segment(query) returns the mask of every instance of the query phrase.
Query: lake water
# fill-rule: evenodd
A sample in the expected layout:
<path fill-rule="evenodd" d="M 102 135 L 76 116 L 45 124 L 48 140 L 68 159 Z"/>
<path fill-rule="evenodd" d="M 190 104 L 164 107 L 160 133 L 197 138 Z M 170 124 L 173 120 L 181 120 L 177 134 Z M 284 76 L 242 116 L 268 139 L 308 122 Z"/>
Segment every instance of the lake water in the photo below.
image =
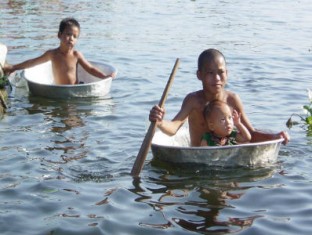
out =
<path fill-rule="evenodd" d="M 311 76 L 312 46 L 311 38 L 312 6 L 309 0 L 292 0 L 262 1 L 249 0 L 219 1 L 215 0 L 173 1 L 122 1 L 52 0 L 48 1 L 14 0 L 1 0 L 0 42 L 8 46 L 8 63 L 17 63 L 36 56 L 59 45 L 57 34 L 59 22 L 64 17 L 75 16 L 81 24 L 81 34 L 77 47 L 87 59 L 112 64 L 118 69 L 117 79 L 113 81 L 110 97 L 106 99 L 52 100 L 30 96 L 25 90 L 17 90 L 8 100 L 9 110 L 0 121 L 0 234 L 60 235 L 65 234 L 225 234 L 312 234 L 312 157 L 311 152 L 312 140 L 304 129 L 298 126 L 288 130 L 292 138 L 289 144 L 281 147 L 277 164 L 270 168 L 250 169 L 167 169 L 150 164 L 153 155 L 149 153 L 140 177 L 134 180 L 129 174 L 149 125 L 148 114 L 151 107 L 158 102 L 176 58 L 181 58 L 181 63 L 166 103 L 167 119 L 172 118 L 178 110 L 186 93 L 202 88 L 195 75 L 197 58 L 201 51 L 211 47 L 221 49 L 228 61 L 229 77 L 228 88 L 239 94 L 244 104 L 246 112 L 255 127 L 274 131 L 287 130 L 285 123 L 292 113 L 302 114 L 302 106 L 308 103 L 306 88 L 312 88 Z"/>

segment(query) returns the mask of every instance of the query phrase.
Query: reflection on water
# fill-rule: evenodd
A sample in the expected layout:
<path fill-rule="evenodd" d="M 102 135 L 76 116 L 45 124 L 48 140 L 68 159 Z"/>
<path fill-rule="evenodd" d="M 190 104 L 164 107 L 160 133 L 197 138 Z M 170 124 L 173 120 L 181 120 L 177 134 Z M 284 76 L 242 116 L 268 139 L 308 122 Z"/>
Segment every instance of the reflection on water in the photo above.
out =
<path fill-rule="evenodd" d="M 71 161 L 81 159 L 87 157 L 90 152 L 88 144 L 88 140 L 92 134 L 86 125 L 85 122 L 86 117 L 93 116 L 95 111 L 99 116 L 99 111 L 94 109 L 94 105 L 99 102 L 106 107 L 104 112 L 100 115 L 111 115 L 113 104 L 112 99 L 100 100 L 88 99 L 82 101 L 78 99 L 60 100 L 52 100 L 29 96 L 29 103 L 31 106 L 26 108 L 29 115 L 34 115 L 38 113 L 43 114 L 43 122 L 47 129 L 42 130 L 49 138 L 50 143 L 44 149 L 51 153 L 44 156 L 42 156 L 42 160 L 52 163 L 65 164 Z M 93 105 L 89 103 L 93 101 Z"/>
<path fill-rule="evenodd" d="M 55 119 L 57 119 L 56 123 L 52 125 L 51 131 L 55 134 L 57 138 L 51 142 L 53 142 L 51 147 L 47 147 L 47 150 L 55 152 L 63 152 L 60 156 L 64 163 L 73 160 L 77 160 L 86 157 L 87 151 L 83 149 L 85 144 L 90 134 L 85 130 L 77 134 L 71 129 L 79 127 L 83 127 L 84 125 L 83 121 L 78 115 L 77 108 L 75 105 L 66 105 L 59 107 L 60 109 L 56 109 L 47 116 L 46 121 L 50 121 L 53 123 Z M 68 135 L 64 132 L 71 130 L 70 134 Z M 46 161 L 51 161 L 55 163 L 55 159 Z M 61 127 L 60 124 L 65 124 Z"/>
<path fill-rule="evenodd" d="M 160 212 L 162 220 L 153 217 L 140 224 L 143 226 L 157 228 L 164 228 L 179 226 L 187 231 L 191 231 L 209 234 L 229 233 L 238 232 L 252 225 L 255 219 L 262 217 L 262 215 L 255 213 L 247 214 L 243 216 L 227 216 L 233 208 L 232 204 L 235 200 L 239 200 L 249 189 L 253 188 L 252 183 L 258 181 L 271 177 L 274 172 L 273 169 L 262 168 L 253 170 L 247 169 L 223 169 L 207 168 L 201 168 L 201 172 L 189 169 L 179 170 L 175 170 L 174 174 L 168 172 L 162 175 L 154 175 L 160 178 L 150 177 L 147 183 L 138 178 L 133 180 L 133 189 L 129 190 L 138 195 L 135 201 L 148 204 L 154 211 Z"/>

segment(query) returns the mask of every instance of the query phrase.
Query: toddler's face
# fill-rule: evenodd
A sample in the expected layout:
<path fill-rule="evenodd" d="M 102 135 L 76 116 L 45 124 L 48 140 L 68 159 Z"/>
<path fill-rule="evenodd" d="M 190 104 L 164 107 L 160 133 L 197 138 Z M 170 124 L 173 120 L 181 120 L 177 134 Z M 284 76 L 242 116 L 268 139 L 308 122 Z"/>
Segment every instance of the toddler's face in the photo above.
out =
<path fill-rule="evenodd" d="M 223 106 L 222 108 L 220 107 L 216 108 L 211 115 L 211 118 L 209 118 L 208 123 L 209 129 L 214 132 L 214 133 L 220 137 L 225 137 L 229 135 L 233 130 L 234 126 L 232 110 L 227 106 Z"/>

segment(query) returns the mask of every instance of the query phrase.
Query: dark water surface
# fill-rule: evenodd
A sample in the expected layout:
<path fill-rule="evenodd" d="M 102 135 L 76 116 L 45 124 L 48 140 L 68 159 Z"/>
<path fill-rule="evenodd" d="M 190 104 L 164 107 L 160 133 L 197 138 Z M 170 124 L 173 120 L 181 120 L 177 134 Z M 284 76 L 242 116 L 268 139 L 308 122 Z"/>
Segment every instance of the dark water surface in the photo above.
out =
<path fill-rule="evenodd" d="M 310 1 L 266 1 L 241 0 L 231 1 L 138 1 L 122 1 L 53 0 L 45 1 L 1 0 L 0 42 L 9 46 L 8 62 L 16 63 L 39 55 L 48 49 L 58 46 L 57 30 L 61 19 L 68 16 L 75 16 L 81 22 L 81 34 L 77 47 L 90 60 L 110 63 L 119 69 L 118 77 L 113 83 L 110 97 L 106 99 L 52 100 L 30 96 L 25 90 L 17 90 L 9 99 L 9 111 L 0 121 L 0 232 L 5 235 L 22 234 L 54 235 L 67 234 L 234 234 L 312 234 L 312 159 L 311 150 L 312 140 L 303 129 L 297 126 L 288 131 L 293 139 L 287 146 L 282 146 L 276 166 L 263 169 L 195 169 L 163 168 L 149 163 L 152 157 L 150 152 L 140 179 L 133 179 L 129 174 L 148 126 L 148 111 L 159 100 L 176 58 L 181 58 L 181 64 L 166 102 L 167 118 L 172 118 L 180 106 L 183 98 L 188 92 L 200 89 L 201 85 L 195 76 L 197 57 L 202 50 L 212 47 L 220 49 L 227 57 L 229 73 L 228 89 L 235 91 L 240 95 L 248 115 L 255 127 L 274 131 L 287 130 L 285 123 L 292 113 L 302 114 L 302 105 L 308 103 L 306 88 L 312 88 L 311 75 L 312 50 L 311 33 L 311 16 L 312 6 Z"/>

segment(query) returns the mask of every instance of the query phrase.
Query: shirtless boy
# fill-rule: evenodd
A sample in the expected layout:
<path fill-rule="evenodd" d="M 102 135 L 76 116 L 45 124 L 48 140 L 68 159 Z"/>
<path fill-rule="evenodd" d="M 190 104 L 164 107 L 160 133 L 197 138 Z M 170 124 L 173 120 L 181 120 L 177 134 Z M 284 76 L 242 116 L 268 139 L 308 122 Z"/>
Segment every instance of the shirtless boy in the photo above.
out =
<path fill-rule="evenodd" d="M 80 32 L 80 25 L 76 19 L 72 18 L 66 18 L 61 21 L 59 28 L 58 37 L 60 41 L 60 44 L 58 48 L 52 49 L 47 51 L 39 57 L 25 61 L 19 64 L 13 65 L 8 64 L 4 66 L 4 71 L 7 73 L 11 73 L 17 70 L 26 69 L 51 60 L 52 64 L 52 68 L 54 79 L 55 84 L 59 85 L 64 84 L 77 84 L 77 65 L 80 64 L 86 71 L 94 76 L 98 77 L 103 79 L 111 76 L 113 77 L 116 75 L 112 74 L 107 75 L 91 64 L 84 58 L 83 54 L 73 49 L 77 42 Z"/>
<path fill-rule="evenodd" d="M 288 143 L 289 137 L 287 132 L 282 132 L 275 134 L 264 133 L 257 131 L 253 128 L 244 111 L 242 103 L 238 95 L 225 89 L 225 86 L 227 82 L 227 71 L 225 58 L 221 52 L 215 49 L 208 49 L 201 53 L 198 59 L 198 66 L 197 77 L 202 83 L 203 89 L 190 93 L 185 97 L 180 110 L 177 114 L 171 121 L 167 120 L 163 120 L 165 110 L 156 105 L 151 109 L 149 118 L 150 120 L 156 122 L 158 128 L 163 132 L 169 135 L 174 135 L 188 118 L 190 137 L 192 146 L 200 146 L 201 138 L 205 132 L 209 131 L 203 115 L 203 111 L 206 104 L 213 100 L 220 100 L 225 102 L 238 112 L 241 114 L 241 120 L 250 132 L 252 136 L 251 142 L 284 138 L 284 144 Z"/>

